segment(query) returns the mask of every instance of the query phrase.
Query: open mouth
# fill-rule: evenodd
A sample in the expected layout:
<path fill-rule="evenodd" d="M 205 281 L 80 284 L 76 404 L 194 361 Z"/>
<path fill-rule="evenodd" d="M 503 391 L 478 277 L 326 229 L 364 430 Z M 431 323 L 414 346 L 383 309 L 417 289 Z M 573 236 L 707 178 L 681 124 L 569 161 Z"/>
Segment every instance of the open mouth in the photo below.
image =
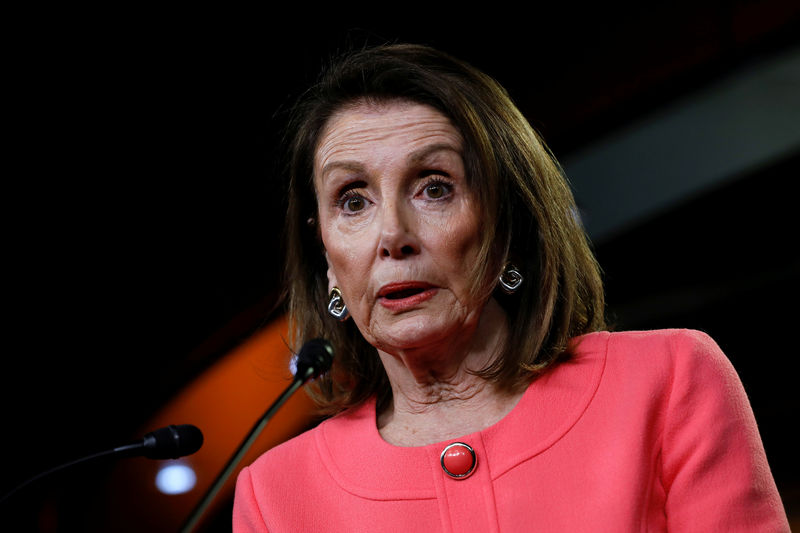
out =
<path fill-rule="evenodd" d="M 378 294 L 378 297 L 381 305 L 392 312 L 398 313 L 408 311 L 416 308 L 424 302 L 432 298 L 438 291 L 437 287 L 426 282 L 420 281 L 401 281 L 388 284 L 382 287 Z"/>
<path fill-rule="evenodd" d="M 425 290 L 421 287 L 415 287 L 392 292 L 384 295 L 385 298 L 392 300 L 397 300 L 413 296 L 420 293 Z"/>

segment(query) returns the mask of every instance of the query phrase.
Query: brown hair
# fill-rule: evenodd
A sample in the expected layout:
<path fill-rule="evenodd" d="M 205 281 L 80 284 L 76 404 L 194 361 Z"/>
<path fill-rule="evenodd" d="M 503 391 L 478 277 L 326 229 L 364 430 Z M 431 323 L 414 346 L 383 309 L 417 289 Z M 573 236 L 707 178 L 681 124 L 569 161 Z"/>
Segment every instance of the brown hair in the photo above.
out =
<path fill-rule="evenodd" d="M 333 369 L 311 387 L 326 412 L 333 413 L 377 395 L 379 409 L 387 405 L 392 392 L 376 350 L 364 340 L 351 319 L 342 324 L 327 314 L 327 268 L 317 226 L 317 204 L 313 180 L 313 161 L 319 138 L 330 117 L 347 105 L 359 101 L 407 100 L 431 106 L 447 116 L 464 137 L 464 160 L 469 183 L 481 201 L 481 258 L 471 272 L 475 291 L 485 291 L 485 279 L 496 279 L 504 263 L 512 260 L 526 280 L 514 295 L 496 295 L 508 315 L 509 337 L 501 353 L 490 366 L 475 372 L 503 388 L 513 389 L 529 381 L 565 355 L 569 338 L 604 328 L 604 298 L 599 269 L 580 224 L 571 191 L 555 158 L 497 82 L 469 65 L 435 49 L 419 45 L 397 44 L 371 48 L 347 54 L 326 70 L 319 81 L 303 95 L 294 110 L 290 130 L 292 136 L 288 152 L 289 200 L 286 234 L 286 280 L 291 343 L 295 349 L 310 338 L 325 337 L 333 344 L 336 355 Z"/>

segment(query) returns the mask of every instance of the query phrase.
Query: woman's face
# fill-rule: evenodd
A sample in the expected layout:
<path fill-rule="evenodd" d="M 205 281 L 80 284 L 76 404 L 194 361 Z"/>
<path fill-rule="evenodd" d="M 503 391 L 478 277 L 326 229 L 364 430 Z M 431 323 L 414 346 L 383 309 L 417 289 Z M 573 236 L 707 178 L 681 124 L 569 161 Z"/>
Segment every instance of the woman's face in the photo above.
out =
<path fill-rule="evenodd" d="M 462 136 L 444 115 L 429 106 L 406 102 L 370 103 L 362 102 L 342 109 L 331 118 L 321 136 L 315 156 L 314 169 L 321 235 L 326 250 L 330 286 L 339 286 L 351 316 L 368 342 L 388 353 L 449 342 L 475 329 L 483 304 L 471 296 L 469 274 L 479 254 L 479 219 L 476 199 L 466 182 Z"/>

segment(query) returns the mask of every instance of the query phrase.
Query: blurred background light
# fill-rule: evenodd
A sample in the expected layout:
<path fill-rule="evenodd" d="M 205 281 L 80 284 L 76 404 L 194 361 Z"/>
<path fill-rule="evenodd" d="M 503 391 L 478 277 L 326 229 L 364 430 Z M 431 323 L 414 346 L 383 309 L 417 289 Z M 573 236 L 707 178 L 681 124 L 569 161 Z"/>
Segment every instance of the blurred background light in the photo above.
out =
<path fill-rule="evenodd" d="M 156 476 L 156 485 L 160 492 L 171 495 L 176 494 L 182 494 L 188 492 L 195 486 L 197 479 L 195 472 L 190 466 L 178 461 L 166 463 L 160 468 Z"/>

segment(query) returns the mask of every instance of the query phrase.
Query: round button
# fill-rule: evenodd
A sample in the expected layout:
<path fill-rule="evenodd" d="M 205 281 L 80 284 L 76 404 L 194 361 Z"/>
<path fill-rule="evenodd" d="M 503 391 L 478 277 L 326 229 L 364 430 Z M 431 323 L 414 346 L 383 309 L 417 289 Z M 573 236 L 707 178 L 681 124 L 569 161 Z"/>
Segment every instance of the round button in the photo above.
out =
<path fill-rule="evenodd" d="M 458 442 L 448 445 L 442 452 L 440 458 L 441 466 L 446 474 L 455 479 L 464 479 L 473 473 L 477 464 L 477 458 L 473 448 L 464 443 Z"/>

